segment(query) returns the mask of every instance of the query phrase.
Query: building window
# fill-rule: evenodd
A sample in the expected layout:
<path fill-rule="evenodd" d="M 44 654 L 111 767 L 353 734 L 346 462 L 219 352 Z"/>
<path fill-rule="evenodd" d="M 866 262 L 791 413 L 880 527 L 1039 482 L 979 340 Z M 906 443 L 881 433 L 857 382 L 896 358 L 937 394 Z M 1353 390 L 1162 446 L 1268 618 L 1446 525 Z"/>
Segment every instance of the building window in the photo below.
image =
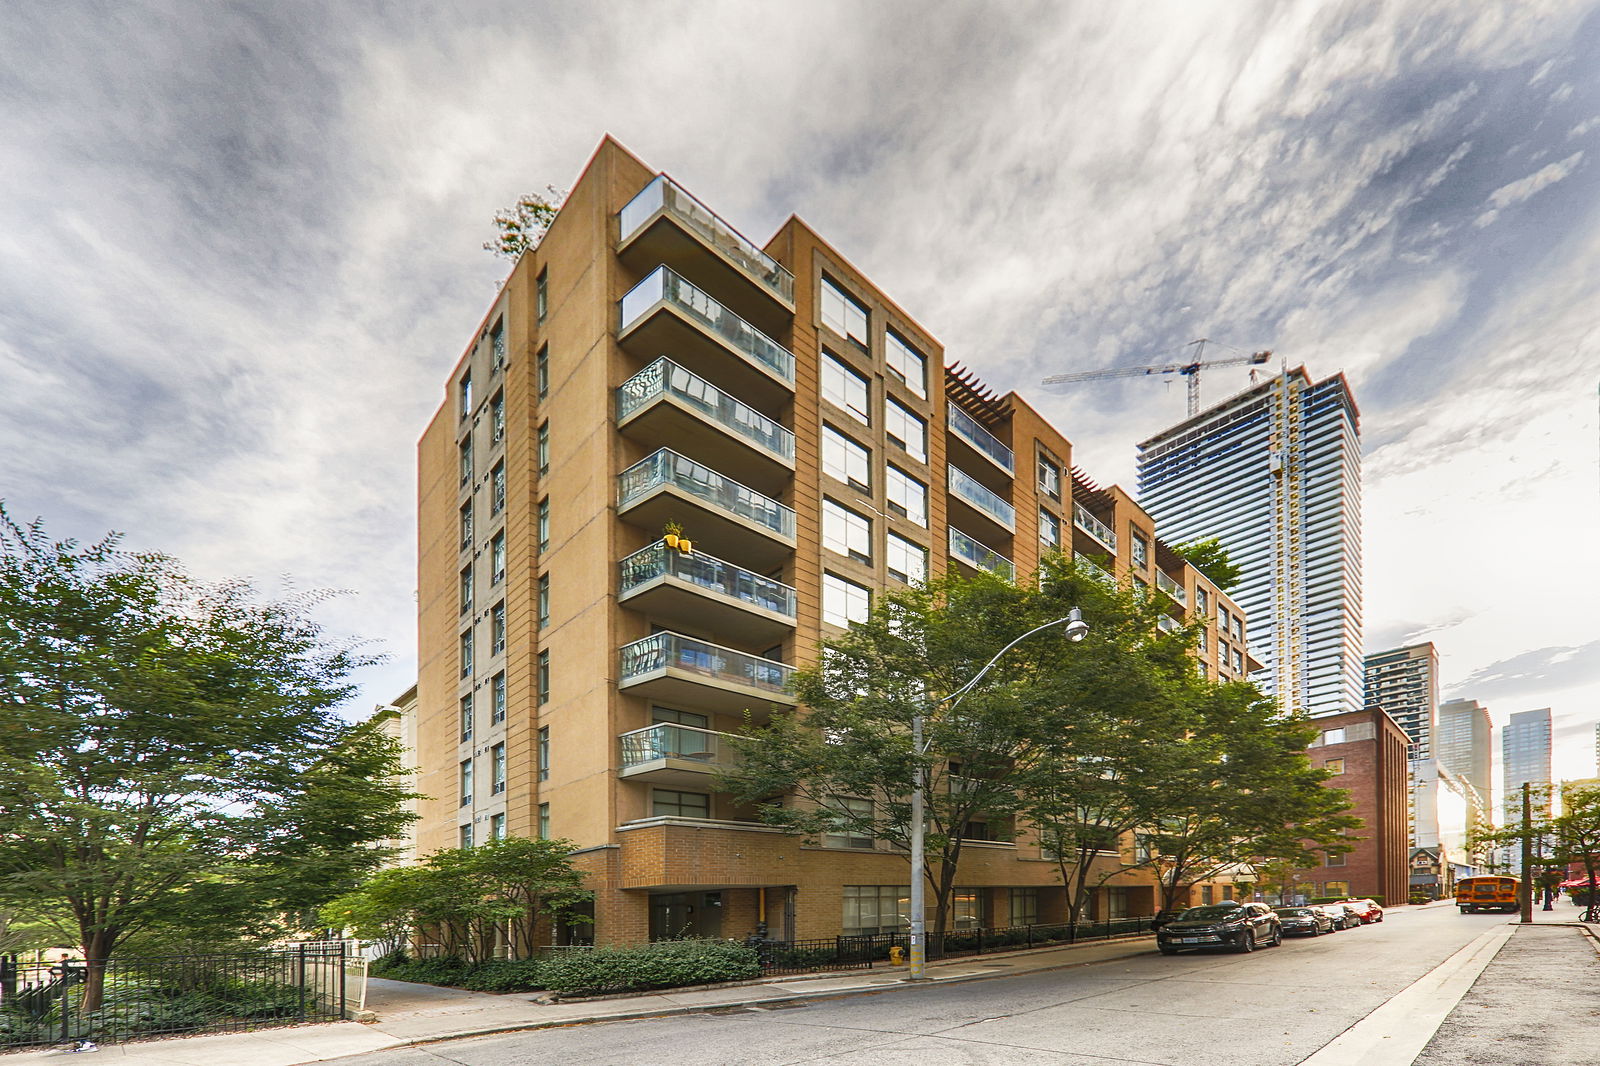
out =
<path fill-rule="evenodd" d="M 536 356 L 536 382 L 538 398 L 542 401 L 548 397 L 549 387 L 549 364 L 548 345 L 543 345 Z"/>
<path fill-rule="evenodd" d="M 507 630 L 507 615 L 505 602 L 501 601 L 492 608 L 491 619 L 492 654 L 501 654 L 506 650 Z"/>
<path fill-rule="evenodd" d="M 926 462 L 926 426 L 923 420 L 893 400 L 886 399 L 885 410 L 886 432 L 889 440 L 917 460 Z"/>
<path fill-rule="evenodd" d="M 1322 732 L 1322 743 L 1326 745 L 1344 744 L 1346 737 L 1346 732 L 1344 728 L 1339 728 L 1327 729 Z"/>
<path fill-rule="evenodd" d="M 491 555 L 492 585 L 497 585 L 505 580 L 507 568 L 506 535 L 504 531 L 495 534 L 491 542 Z"/>
<path fill-rule="evenodd" d="M 1197 585 L 1195 589 L 1195 608 L 1199 617 L 1204 618 L 1209 616 L 1209 595 L 1206 589 Z"/>
<path fill-rule="evenodd" d="M 1234 670 L 1241 675 L 1244 671 L 1244 658 L 1242 650 L 1235 648 L 1232 653 Z"/>
<path fill-rule="evenodd" d="M 537 689 L 538 703 L 542 705 L 549 702 L 551 691 L 550 662 L 549 651 L 545 650 L 538 653 L 537 666 Z"/>
<path fill-rule="evenodd" d="M 886 563 L 889 576 L 908 584 L 921 582 L 926 579 L 928 554 L 926 549 L 891 532 L 886 535 Z"/>
<path fill-rule="evenodd" d="M 865 349 L 869 347 L 868 316 L 866 309 L 825 276 L 821 283 L 821 315 L 823 323 L 839 335 L 853 341 Z"/>
<path fill-rule="evenodd" d="M 504 367 L 507 359 L 507 348 L 504 324 L 504 319 L 499 319 L 493 326 L 490 334 L 492 358 L 492 369 L 498 370 Z"/>
<path fill-rule="evenodd" d="M 537 274 L 536 284 L 535 303 L 536 320 L 540 325 L 546 320 L 548 309 L 548 268 Z"/>
<path fill-rule="evenodd" d="M 503 392 L 495 396 L 491 403 L 491 425 L 492 443 L 499 443 L 504 439 L 506 426 L 505 417 L 505 402 Z"/>
<path fill-rule="evenodd" d="M 472 694 L 461 697 L 460 703 L 460 738 L 462 742 L 470 741 L 473 736 L 474 717 L 473 700 Z"/>
<path fill-rule="evenodd" d="M 1201 899 L 1202 905 L 1208 905 L 1214 903 L 1214 887 L 1208 884 L 1201 887 Z"/>
<path fill-rule="evenodd" d="M 853 622 L 866 622 L 870 615 L 871 601 L 870 589 L 825 572 L 823 579 L 823 621 L 828 624 L 843 627 Z"/>
<path fill-rule="evenodd" d="M 496 464 L 491 474 L 491 516 L 500 514 L 505 508 L 507 495 L 506 486 L 506 473 L 504 461 Z"/>
<path fill-rule="evenodd" d="M 1235 640 L 1243 642 L 1244 638 L 1243 633 L 1243 624 L 1242 619 L 1239 615 L 1235 614 L 1232 623 L 1232 629 Z"/>
<path fill-rule="evenodd" d="M 891 511 L 920 526 L 927 527 L 927 487 L 923 483 L 900 470 L 891 464 L 886 467 L 886 501 Z"/>
<path fill-rule="evenodd" d="M 460 762 L 458 769 L 459 801 L 460 806 L 470 805 L 474 796 L 473 772 L 474 768 L 473 760 L 469 758 Z"/>
<path fill-rule="evenodd" d="M 1021 926 L 1037 924 L 1039 920 L 1039 890 L 1035 888 L 1011 888 L 1009 892 L 1009 925 L 1014 926 Z"/>
<path fill-rule="evenodd" d="M 710 817 L 710 798 L 708 794 L 654 789 L 652 795 L 652 817 L 681 817 L 706 819 Z"/>
<path fill-rule="evenodd" d="M 548 726 L 539 728 L 537 736 L 537 777 L 539 781 L 548 780 L 550 771 L 550 731 Z"/>
<path fill-rule="evenodd" d="M 548 497 L 539 501 L 538 508 L 537 528 L 538 538 L 538 550 L 542 553 L 548 550 L 550 538 L 550 503 Z"/>
<path fill-rule="evenodd" d="M 1038 487 L 1041 492 L 1059 501 L 1061 497 L 1061 472 L 1059 467 L 1047 459 L 1042 458 L 1038 459 Z"/>
<path fill-rule="evenodd" d="M 458 846 L 463 849 L 471 849 L 474 845 L 474 837 L 473 826 L 469 824 L 458 826 Z"/>
<path fill-rule="evenodd" d="M 822 465 L 825 474 L 864 492 L 871 492 L 870 455 L 868 450 L 832 428 L 824 425 L 822 447 Z"/>
<path fill-rule="evenodd" d="M 490 839 L 496 841 L 507 839 L 506 814 L 493 814 L 490 819 Z"/>
<path fill-rule="evenodd" d="M 1204 652 L 1208 650 L 1208 641 L 1207 632 L 1204 628 L 1200 628 L 1197 633 L 1197 651 Z"/>
<path fill-rule="evenodd" d="M 892 330 L 887 330 L 885 340 L 886 369 L 919 397 L 926 398 L 926 363 L 924 357 Z"/>
<path fill-rule="evenodd" d="M 539 425 L 537 432 L 537 458 L 539 474 L 543 476 L 548 474 L 550 463 L 550 446 L 549 423 L 547 419 Z"/>
<path fill-rule="evenodd" d="M 872 528 L 870 520 L 825 498 L 823 502 L 823 543 L 828 550 L 864 563 L 871 563 Z"/>
<path fill-rule="evenodd" d="M 1344 867 L 1346 864 L 1346 853 L 1340 853 L 1336 854 L 1330 853 L 1325 856 L 1325 866 L 1330 867 Z"/>
<path fill-rule="evenodd" d="M 1039 537 L 1041 545 L 1047 548 L 1059 550 L 1061 543 L 1061 533 L 1060 520 L 1052 513 L 1041 508 L 1039 512 Z"/>
<path fill-rule="evenodd" d="M 1329 881 L 1324 883 L 1323 890 L 1323 895 L 1338 898 L 1348 898 L 1350 895 L 1349 883 L 1345 881 Z"/>
<path fill-rule="evenodd" d="M 460 635 L 460 677 L 465 678 L 470 677 L 473 671 L 473 631 L 469 629 Z"/>
<path fill-rule="evenodd" d="M 1217 610 L 1217 614 L 1219 631 L 1225 635 L 1228 631 L 1229 627 L 1230 615 L 1228 609 L 1219 603 Z"/>
<path fill-rule="evenodd" d="M 550 574 L 539 574 L 539 628 L 543 629 L 550 624 Z"/>
<path fill-rule="evenodd" d="M 458 446 L 460 473 L 460 485 L 465 486 L 472 481 L 474 470 L 472 443 L 471 439 L 470 435 L 463 439 Z"/>
<path fill-rule="evenodd" d="M 469 371 L 461 377 L 458 388 L 459 400 L 459 418 L 464 419 L 470 417 L 472 410 L 472 379 Z"/>
<path fill-rule="evenodd" d="M 834 831 L 823 834 L 823 842 L 826 846 L 845 848 L 873 848 L 874 839 L 869 830 L 862 829 L 863 823 L 870 824 L 873 814 L 873 804 L 871 800 L 844 796 L 833 796 L 828 799 L 828 805 L 834 812 Z"/>
<path fill-rule="evenodd" d="M 491 749 L 492 770 L 491 789 L 492 794 L 501 794 L 506 791 L 507 783 L 507 770 L 506 747 L 504 743 L 494 745 Z"/>
<path fill-rule="evenodd" d="M 460 613 L 466 614 L 471 611 L 473 604 L 473 579 L 472 568 L 470 564 L 460 572 L 459 583 Z"/>
<path fill-rule="evenodd" d="M 1147 568 L 1149 563 L 1149 541 L 1139 533 L 1135 532 L 1130 535 L 1130 552 L 1132 565 L 1136 568 L 1142 570 Z"/>
<path fill-rule="evenodd" d="M 969 888 L 956 888 L 950 902 L 950 908 L 953 926 L 957 930 L 982 928 L 983 924 L 983 913 L 982 900 L 977 890 Z"/>
<path fill-rule="evenodd" d="M 551 832 L 550 819 L 550 803 L 542 803 L 538 805 L 537 816 L 537 831 L 538 839 L 550 839 Z"/>
<path fill-rule="evenodd" d="M 470 499 L 460 508 L 460 550 L 469 550 L 473 544 L 474 534 L 474 524 L 473 503 Z"/>
<path fill-rule="evenodd" d="M 1342 775 L 1345 771 L 1345 760 L 1341 758 L 1325 760 L 1322 764 L 1323 768 L 1333 775 Z"/>
<path fill-rule="evenodd" d="M 505 721 L 507 712 L 507 682 L 505 672 L 500 672 L 492 679 L 492 711 L 491 724 L 498 724 Z"/>
<path fill-rule="evenodd" d="M 882 933 L 903 933 L 909 926 L 909 900 L 910 890 L 907 886 L 843 885 L 843 901 L 842 930 L 845 935 L 872 935 Z"/>
<path fill-rule="evenodd" d="M 821 372 L 821 387 L 823 398 L 850 414 L 863 424 L 870 424 L 869 385 L 867 379 L 847 366 L 836 357 L 825 352 Z"/>

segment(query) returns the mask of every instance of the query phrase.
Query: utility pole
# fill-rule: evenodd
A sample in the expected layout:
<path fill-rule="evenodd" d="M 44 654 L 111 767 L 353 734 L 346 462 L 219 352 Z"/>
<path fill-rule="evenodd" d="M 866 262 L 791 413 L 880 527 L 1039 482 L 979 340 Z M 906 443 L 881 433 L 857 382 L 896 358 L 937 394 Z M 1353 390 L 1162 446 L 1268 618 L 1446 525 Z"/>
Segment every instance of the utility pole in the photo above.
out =
<path fill-rule="evenodd" d="M 1533 874 L 1533 845 L 1531 829 L 1532 820 L 1531 813 L 1530 782 L 1523 782 L 1522 787 L 1522 837 L 1521 844 L 1522 872 L 1522 882 L 1520 888 L 1520 923 L 1529 924 L 1533 922 L 1532 892 Z"/>

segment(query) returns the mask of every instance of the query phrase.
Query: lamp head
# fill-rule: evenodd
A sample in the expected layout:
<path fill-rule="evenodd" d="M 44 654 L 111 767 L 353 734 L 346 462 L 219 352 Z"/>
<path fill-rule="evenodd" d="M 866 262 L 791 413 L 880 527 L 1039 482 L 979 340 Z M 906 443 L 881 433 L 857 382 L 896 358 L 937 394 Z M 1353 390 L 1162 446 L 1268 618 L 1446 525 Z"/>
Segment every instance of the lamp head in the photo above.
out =
<path fill-rule="evenodd" d="M 1071 642 L 1080 642 L 1087 636 L 1089 629 L 1087 623 L 1083 621 L 1080 608 L 1074 607 L 1069 612 L 1065 635 Z"/>

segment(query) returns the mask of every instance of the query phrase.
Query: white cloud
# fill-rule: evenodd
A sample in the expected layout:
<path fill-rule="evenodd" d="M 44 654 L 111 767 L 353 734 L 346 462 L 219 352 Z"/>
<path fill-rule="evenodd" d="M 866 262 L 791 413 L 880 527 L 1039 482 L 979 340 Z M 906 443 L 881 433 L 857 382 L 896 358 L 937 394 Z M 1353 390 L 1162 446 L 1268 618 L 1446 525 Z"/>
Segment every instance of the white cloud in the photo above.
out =
<path fill-rule="evenodd" d="M 1540 191 L 1568 177 L 1577 167 L 1584 155 L 1584 151 L 1578 151 L 1557 162 L 1549 164 L 1530 175 L 1497 188 L 1488 197 L 1489 209 L 1478 216 L 1474 223 L 1479 229 L 1493 222 L 1501 210 L 1527 200 Z"/>

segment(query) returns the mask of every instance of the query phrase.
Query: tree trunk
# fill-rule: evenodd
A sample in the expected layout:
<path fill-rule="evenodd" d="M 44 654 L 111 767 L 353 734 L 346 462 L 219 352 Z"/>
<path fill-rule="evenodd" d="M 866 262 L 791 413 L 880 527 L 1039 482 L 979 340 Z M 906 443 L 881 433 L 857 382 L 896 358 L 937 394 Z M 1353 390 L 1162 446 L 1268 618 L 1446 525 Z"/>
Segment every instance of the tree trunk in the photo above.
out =
<path fill-rule="evenodd" d="M 82 1014 L 99 1010 L 103 1002 L 105 972 L 107 963 L 118 938 L 116 933 L 107 931 L 97 931 L 85 937 L 84 947 L 86 968 L 78 1009 Z"/>

